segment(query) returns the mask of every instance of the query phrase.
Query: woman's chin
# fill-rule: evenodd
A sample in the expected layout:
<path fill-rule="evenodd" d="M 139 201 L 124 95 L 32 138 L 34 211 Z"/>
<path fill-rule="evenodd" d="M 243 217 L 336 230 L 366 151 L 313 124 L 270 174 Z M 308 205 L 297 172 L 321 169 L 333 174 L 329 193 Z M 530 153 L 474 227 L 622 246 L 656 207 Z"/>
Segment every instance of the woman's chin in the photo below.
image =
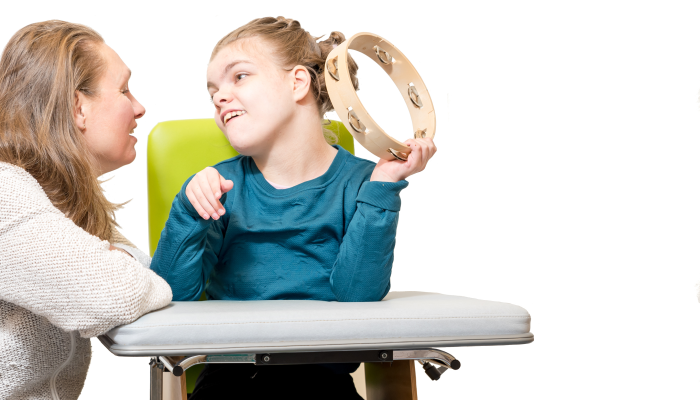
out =
<path fill-rule="evenodd" d="M 134 161 L 135 161 L 136 156 L 136 152 L 134 148 L 132 148 L 130 152 L 126 153 L 117 163 L 118 167 L 116 168 L 120 168 L 122 167 L 130 164 Z"/>

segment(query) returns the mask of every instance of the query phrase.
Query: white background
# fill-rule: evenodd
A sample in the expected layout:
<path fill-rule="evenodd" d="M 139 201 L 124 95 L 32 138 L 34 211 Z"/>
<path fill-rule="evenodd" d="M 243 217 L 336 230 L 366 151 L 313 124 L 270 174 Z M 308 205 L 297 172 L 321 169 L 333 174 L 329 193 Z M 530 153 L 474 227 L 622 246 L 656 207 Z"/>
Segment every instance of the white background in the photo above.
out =
<path fill-rule="evenodd" d="M 146 138 L 159 121 L 208 117 L 213 113 L 205 87 L 205 73 L 211 48 L 226 33 L 256 17 L 282 15 L 298 19 L 311 34 L 372 32 L 388 38 L 412 60 L 429 88 L 437 110 L 439 151 L 424 172 L 412 178 L 404 193 L 391 289 L 430 291 L 509 302 L 524 306 L 531 314 L 536 341 L 529 345 L 449 349 L 464 367 L 434 383 L 418 373 L 420 399 L 587 399 L 592 398 L 697 399 L 700 394 L 700 309 L 693 286 L 700 278 L 698 243 L 700 239 L 700 127 L 698 97 L 700 86 L 700 8 L 696 2 L 604 1 L 570 2 L 517 1 L 461 2 L 422 1 L 418 2 L 307 1 L 225 2 L 94 2 L 16 1 L 0 10 L 0 43 L 28 23 L 54 18 L 87 24 L 99 31 L 133 71 L 131 90 L 148 110 L 138 127 L 137 161 L 115 172 L 105 187 L 112 201 L 132 200 L 117 216 L 125 234 L 140 247 L 147 250 Z M 94 357 L 81 399 L 148 398 L 148 359 L 116 358 L 93 340 Z M 404 139 L 412 135 L 406 112 L 389 80 L 365 62 L 360 72 L 361 97 L 375 117 L 395 137 Z"/>

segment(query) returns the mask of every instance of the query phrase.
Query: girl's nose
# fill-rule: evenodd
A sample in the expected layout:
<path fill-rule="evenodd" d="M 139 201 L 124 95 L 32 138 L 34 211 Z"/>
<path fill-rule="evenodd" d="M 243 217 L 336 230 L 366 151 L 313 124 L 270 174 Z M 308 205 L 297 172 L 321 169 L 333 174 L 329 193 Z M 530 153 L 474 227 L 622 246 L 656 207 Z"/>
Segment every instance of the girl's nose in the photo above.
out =
<path fill-rule="evenodd" d="M 215 105 L 219 107 L 221 107 L 229 103 L 230 103 L 233 98 L 233 97 L 230 92 L 225 91 L 223 90 L 219 90 L 214 96 L 213 100 Z"/>

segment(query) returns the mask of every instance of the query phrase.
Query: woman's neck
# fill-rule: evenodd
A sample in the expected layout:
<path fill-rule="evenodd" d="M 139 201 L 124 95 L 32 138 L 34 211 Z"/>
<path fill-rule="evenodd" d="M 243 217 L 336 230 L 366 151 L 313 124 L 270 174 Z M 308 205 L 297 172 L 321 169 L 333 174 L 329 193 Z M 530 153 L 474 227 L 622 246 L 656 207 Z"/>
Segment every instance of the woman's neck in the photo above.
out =
<path fill-rule="evenodd" d="M 334 160 L 337 150 L 326 142 L 317 112 L 303 112 L 295 114 L 293 118 L 279 133 L 274 143 L 266 155 L 253 156 L 256 165 L 266 179 L 282 186 L 295 186 L 323 175 L 328 169 Z"/>

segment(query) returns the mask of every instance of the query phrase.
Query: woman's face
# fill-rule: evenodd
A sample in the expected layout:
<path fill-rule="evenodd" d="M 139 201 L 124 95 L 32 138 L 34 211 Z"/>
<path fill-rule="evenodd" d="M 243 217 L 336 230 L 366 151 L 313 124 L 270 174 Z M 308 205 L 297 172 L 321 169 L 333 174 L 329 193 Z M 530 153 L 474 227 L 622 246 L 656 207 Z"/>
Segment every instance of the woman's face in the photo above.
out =
<path fill-rule="evenodd" d="M 137 125 L 136 120 L 142 117 L 145 113 L 145 109 L 135 98 L 129 90 L 128 84 L 131 72 L 114 50 L 105 44 L 101 44 L 99 52 L 105 63 L 103 74 L 99 81 L 96 96 L 88 97 L 78 92 L 79 102 L 77 116 L 77 123 L 82 130 L 89 149 L 96 158 L 100 175 L 114 170 L 130 163 L 134 160 L 136 155 L 135 146 L 137 139 L 132 135 Z"/>
<path fill-rule="evenodd" d="M 277 135 L 293 115 L 296 103 L 293 97 L 294 80 L 290 78 L 290 74 L 274 62 L 265 45 L 259 38 L 248 38 L 237 41 L 221 50 L 210 63 L 207 70 L 208 90 L 215 107 L 215 120 L 220 129 L 225 133 L 231 144 L 241 154 L 253 156 L 265 153 L 273 146 Z M 228 119 L 228 115 L 232 113 L 241 115 Z"/>

